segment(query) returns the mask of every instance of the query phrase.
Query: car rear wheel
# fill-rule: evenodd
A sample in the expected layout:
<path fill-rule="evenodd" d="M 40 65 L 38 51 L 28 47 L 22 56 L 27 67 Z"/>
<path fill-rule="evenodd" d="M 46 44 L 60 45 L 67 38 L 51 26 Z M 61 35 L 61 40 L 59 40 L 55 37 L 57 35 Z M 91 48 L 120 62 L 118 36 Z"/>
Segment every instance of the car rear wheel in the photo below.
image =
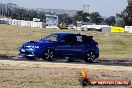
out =
<path fill-rule="evenodd" d="M 94 51 L 89 51 L 91 52 L 87 52 L 84 59 L 85 62 L 93 63 L 94 62 L 96 58 L 96 53 L 95 55 Z"/>
<path fill-rule="evenodd" d="M 44 54 L 44 58 L 42 59 L 46 60 L 44 59 L 51 61 L 53 60 L 54 55 L 54 51 L 52 49 L 49 49 L 45 50 Z"/>

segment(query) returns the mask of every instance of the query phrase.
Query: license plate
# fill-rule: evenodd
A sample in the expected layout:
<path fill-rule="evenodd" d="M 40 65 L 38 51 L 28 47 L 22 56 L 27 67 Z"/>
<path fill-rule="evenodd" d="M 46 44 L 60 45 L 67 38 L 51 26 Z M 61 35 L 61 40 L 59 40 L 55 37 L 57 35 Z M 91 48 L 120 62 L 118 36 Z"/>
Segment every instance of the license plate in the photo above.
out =
<path fill-rule="evenodd" d="M 25 52 L 24 48 L 23 50 L 22 48 L 21 52 Z"/>

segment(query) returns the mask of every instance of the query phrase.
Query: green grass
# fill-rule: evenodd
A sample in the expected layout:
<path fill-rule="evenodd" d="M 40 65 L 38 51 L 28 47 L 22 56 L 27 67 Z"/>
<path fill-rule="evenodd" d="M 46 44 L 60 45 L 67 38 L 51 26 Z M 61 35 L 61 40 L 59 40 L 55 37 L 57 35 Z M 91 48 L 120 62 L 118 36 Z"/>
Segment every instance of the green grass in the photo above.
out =
<path fill-rule="evenodd" d="M 132 34 L 124 33 L 110 33 L 106 35 L 106 34 L 99 35 L 98 37 L 95 35 L 94 35 L 97 40 L 98 42 L 99 40 L 101 54 L 101 58 L 114 59 L 124 59 L 122 60 L 126 59 L 130 59 L 132 58 L 131 54 L 132 50 L 132 45 L 131 47 L 132 41 L 131 42 L 132 38 Z"/>
<path fill-rule="evenodd" d="M 105 33 L 95 32 L 91 32 L 81 31 L 83 32 L 77 31 L 72 31 L 70 32 L 85 34 L 92 36 L 94 36 L 94 38 L 97 42 L 98 41 L 100 49 L 100 59 L 107 60 L 132 60 L 132 54 L 131 56 L 132 50 L 132 34 L 128 33 Z M 52 29 L 48 29 L 42 28 L 44 29 L 36 28 L 21 27 L 5 25 L 0 25 L 0 54 L 3 55 L 13 56 L 17 56 L 18 51 L 18 47 L 24 42 L 28 41 L 41 39 L 43 37 L 51 33 L 55 32 L 64 31 L 69 31 L 67 30 Z"/>

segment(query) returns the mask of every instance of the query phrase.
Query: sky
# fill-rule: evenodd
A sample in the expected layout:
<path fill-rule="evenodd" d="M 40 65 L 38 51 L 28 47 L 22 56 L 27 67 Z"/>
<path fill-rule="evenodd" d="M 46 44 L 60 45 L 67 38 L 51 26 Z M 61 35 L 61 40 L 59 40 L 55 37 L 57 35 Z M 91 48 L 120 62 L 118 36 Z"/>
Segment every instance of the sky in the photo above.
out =
<path fill-rule="evenodd" d="M 49 9 L 47 8 L 55 9 L 59 9 L 74 10 L 81 10 L 83 9 L 83 5 L 90 5 L 90 12 L 98 12 L 103 16 L 115 16 L 117 12 L 118 13 L 119 13 L 125 9 L 127 5 L 128 5 L 127 0 L 0 0 L 3 3 L 14 3 L 22 7 L 29 8 L 42 8 Z"/>

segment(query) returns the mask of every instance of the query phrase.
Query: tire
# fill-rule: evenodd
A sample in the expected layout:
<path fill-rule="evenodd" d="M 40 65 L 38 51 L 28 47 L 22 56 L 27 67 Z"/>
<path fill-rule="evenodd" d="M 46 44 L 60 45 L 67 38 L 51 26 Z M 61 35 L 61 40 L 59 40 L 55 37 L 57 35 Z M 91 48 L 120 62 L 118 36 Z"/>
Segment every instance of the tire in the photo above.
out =
<path fill-rule="evenodd" d="M 95 61 L 96 57 L 96 55 L 94 51 L 90 51 L 86 53 L 85 56 L 84 61 L 86 62 L 93 63 Z"/>
<path fill-rule="evenodd" d="M 44 55 L 43 59 L 46 60 L 52 61 L 54 57 L 54 53 L 53 49 L 46 49 L 44 53 Z"/>

